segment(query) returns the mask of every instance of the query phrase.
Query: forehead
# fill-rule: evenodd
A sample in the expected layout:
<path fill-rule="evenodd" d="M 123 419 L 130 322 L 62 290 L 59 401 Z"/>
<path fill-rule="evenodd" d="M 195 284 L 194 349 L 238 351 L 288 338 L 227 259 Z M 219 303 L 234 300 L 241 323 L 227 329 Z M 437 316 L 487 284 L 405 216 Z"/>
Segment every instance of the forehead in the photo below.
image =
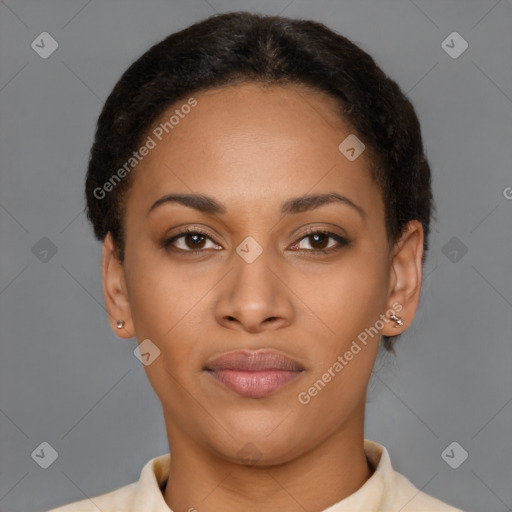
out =
<path fill-rule="evenodd" d="M 138 166 L 130 194 L 135 195 L 149 208 L 153 201 L 170 192 L 199 193 L 215 196 L 222 202 L 262 208 L 271 199 L 280 205 L 288 197 L 314 193 L 337 191 L 369 209 L 379 209 L 380 191 L 371 178 L 368 157 L 364 152 L 352 162 L 339 150 L 340 143 L 353 133 L 352 126 L 339 115 L 341 106 L 334 98 L 304 86 L 264 86 L 252 83 L 213 89 L 194 94 L 193 99 L 197 102 L 193 108 L 183 108 L 190 103 L 188 97 L 167 109 L 147 132 L 155 146 Z"/>

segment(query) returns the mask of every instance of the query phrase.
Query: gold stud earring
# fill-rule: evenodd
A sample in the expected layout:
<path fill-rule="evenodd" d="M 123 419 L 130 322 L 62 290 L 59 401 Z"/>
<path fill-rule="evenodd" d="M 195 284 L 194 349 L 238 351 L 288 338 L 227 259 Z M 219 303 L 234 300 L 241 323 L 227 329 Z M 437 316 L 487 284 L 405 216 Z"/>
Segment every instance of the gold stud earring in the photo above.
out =
<path fill-rule="evenodd" d="M 397 328 L 404 325 L 404 323 L 401 317 L 399 317 L 393 314 L 392 314 L 388 317 L 392 320 L 396 322 L 396 325 L 393 326 L 396 328 Z"/>

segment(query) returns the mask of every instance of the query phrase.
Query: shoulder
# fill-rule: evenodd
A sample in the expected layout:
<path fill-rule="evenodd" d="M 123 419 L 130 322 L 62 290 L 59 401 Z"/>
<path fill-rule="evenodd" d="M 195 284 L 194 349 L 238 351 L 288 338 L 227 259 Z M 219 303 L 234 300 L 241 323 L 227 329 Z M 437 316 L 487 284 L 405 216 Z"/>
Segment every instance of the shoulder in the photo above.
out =
<path fill-rule="evenodd" d="M 48 512 L 118 512 L 131 510 L 131 505 L 136 491 L 137 481 L 130 484 L 109 492 L 96 496 L 75 502 L 47 511 Z"/>
<path fill-rule="evenodd" d="M 393 468 L 388 451 L 384 446 L 371 440 L 365 439 L 365 451 L 369 460 L 375 468 L 374 473 L 362 489 L 376 496 L 375 501 L 379 511 L 392 512 L 398 511 L 403 512 L 464 512 L 420 490 L 407 478 Z"/>
<path fill-rule="evenodd" d="M 393 505 L 399 505 L 400 512 L 463 512 L 462 510 L 454 507 L 420 490 L 402 474 L 394 471 L 393 476 L 394 483 L 393 488 Z"/>
<path fill-rule="evenodd" d="M 124 512 L 162 509 L 165 505 L 161 491 L 161 487 L 167 480 L 170 469 L 170 454 L 168 453 L 149 460 L 144 466 L 141 471 L 139 480 L 109 492 L 78 501 L 46 511 L 47 512 Z"/>

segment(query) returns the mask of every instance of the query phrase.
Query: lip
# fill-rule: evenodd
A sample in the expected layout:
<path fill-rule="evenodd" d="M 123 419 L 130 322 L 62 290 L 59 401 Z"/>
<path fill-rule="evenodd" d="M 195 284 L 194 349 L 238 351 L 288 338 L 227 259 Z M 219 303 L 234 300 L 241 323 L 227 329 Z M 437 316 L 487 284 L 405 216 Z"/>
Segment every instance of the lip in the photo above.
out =
<path fill-rule="evenodd" d="M 260 398 L 270 395 L 296 378 L 304 371 L 304 367 L 296 361 L 278 352 L 270 350 L 262 350 L 256 351 L 240 350 L 219 356 L 207 362 L 203 370 L 224 387 L 229 389 L 241 396 L 249 398 Z"/>

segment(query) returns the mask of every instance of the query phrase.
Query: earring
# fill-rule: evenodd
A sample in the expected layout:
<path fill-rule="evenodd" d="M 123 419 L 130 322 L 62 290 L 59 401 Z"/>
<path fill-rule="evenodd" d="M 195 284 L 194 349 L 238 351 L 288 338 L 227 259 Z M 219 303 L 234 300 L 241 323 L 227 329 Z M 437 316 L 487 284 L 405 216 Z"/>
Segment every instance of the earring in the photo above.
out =
<path fill-rule="evenodd" d="M 393 327 L 397 328 L 404 325 L 404 323 L 401 317 L 396 316 L 396 315 L 393 314 L 389 316 L 390 319 L 396 322 L 396 325 Z"/>
<path fill-rule="evenodd" d="M 117 320 L 116 325 L 118 329 L 119 329 L 123 328 L 125 323 L 124 320 Z"/>

